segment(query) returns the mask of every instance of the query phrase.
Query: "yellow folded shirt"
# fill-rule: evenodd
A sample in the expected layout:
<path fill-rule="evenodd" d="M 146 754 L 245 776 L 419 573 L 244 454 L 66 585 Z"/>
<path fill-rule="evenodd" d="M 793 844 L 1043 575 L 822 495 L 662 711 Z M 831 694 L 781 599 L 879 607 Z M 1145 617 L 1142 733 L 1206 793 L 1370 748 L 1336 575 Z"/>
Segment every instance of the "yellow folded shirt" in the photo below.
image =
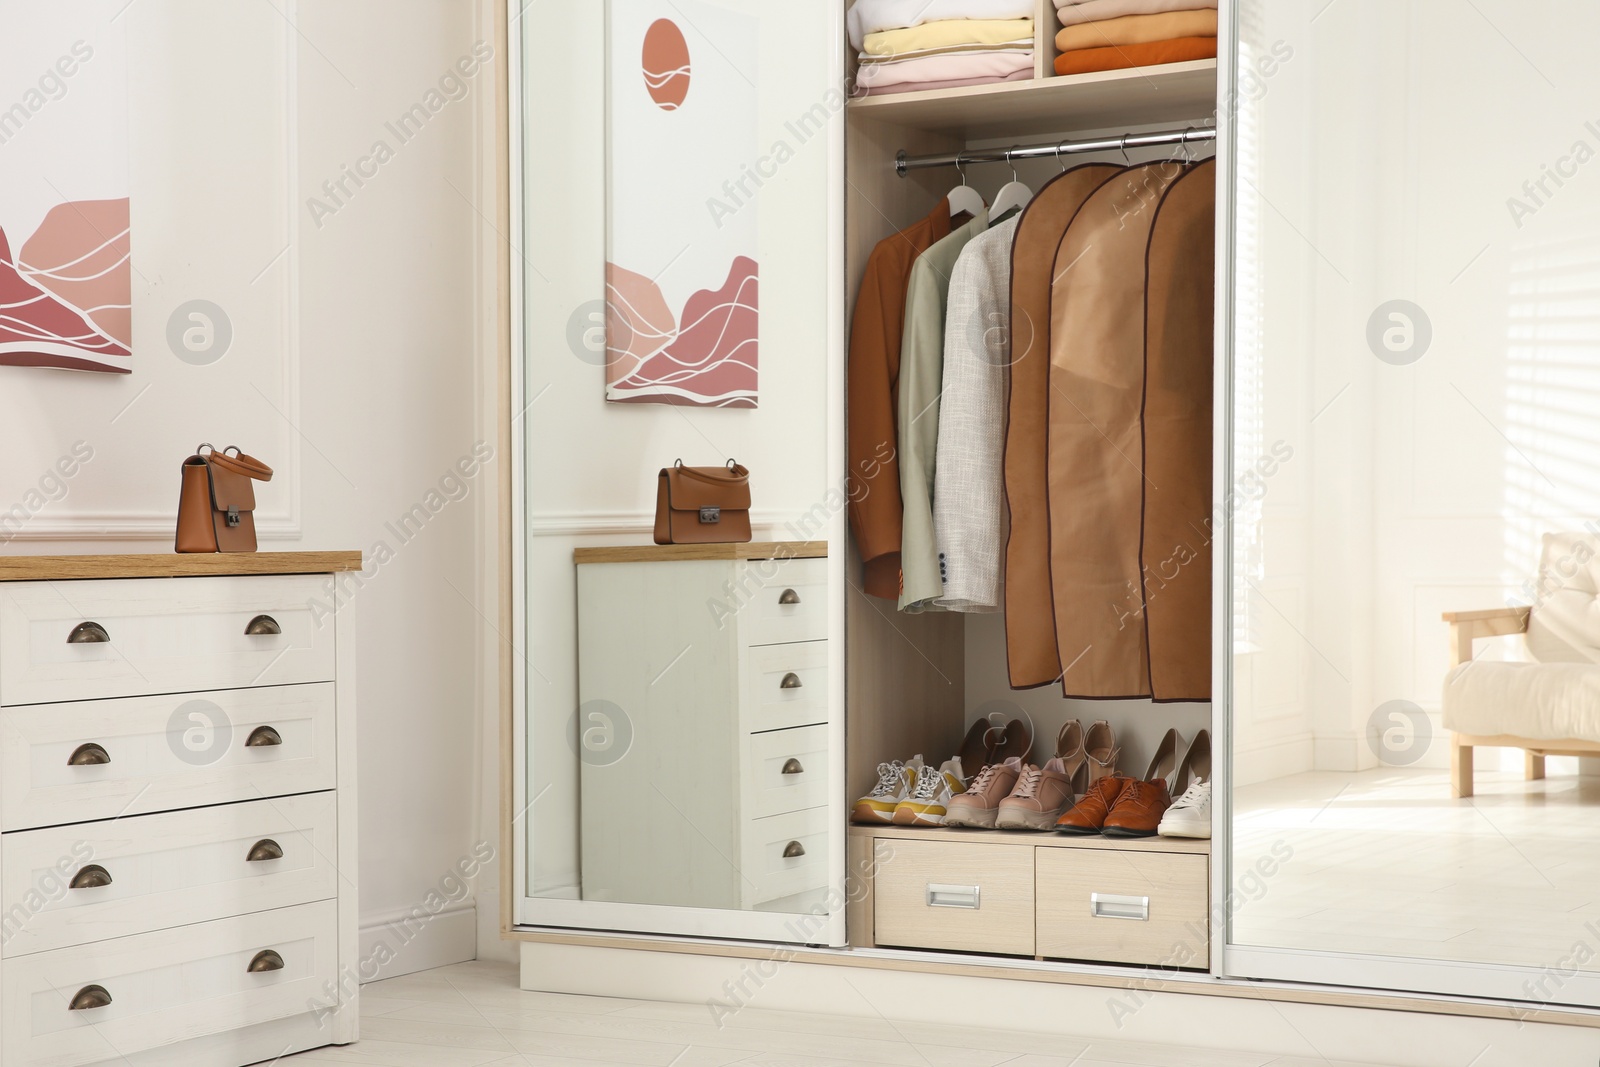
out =
<path fill-rule="evenodd" d="M 1056 37 L 1057 50 L 1065 52 L 1077 49 L 1142 44 L 1187 37 L 1217 37 L 1218 14 L 1215 9 L 1198 9 L 1139 15 L 1129 15 L 1107 20 L 1072 25 L 1061 30 Z"/>
<path fill-rule="evenodd" d="M 966 44 L 1002 44 L 1033 36 L 1033 19 L 988 20 L 950 19 L 930 22 L 915 27 L 881 31 L 865 35 L 863 55 L 886 56 Z"/>

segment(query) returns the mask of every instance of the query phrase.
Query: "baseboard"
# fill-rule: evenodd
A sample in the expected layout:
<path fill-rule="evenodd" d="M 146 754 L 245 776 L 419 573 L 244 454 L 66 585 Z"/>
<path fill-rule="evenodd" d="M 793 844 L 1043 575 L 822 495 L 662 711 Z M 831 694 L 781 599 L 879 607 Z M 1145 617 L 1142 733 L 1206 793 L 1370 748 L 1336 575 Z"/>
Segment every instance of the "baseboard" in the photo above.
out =
<path fill-rule="evenodd" d="M 913 1032 L 916 1025 L 970 1020 L 978 1026 L 1069 1036 L 1082 1040 L 1148 1043 L 1173 1047 L 1191 1063 L 1196 1050 L 1210 1049 L 1343 1062 L 1409 1067 L 1472 1063 L 1474 1067 L 1521 1067 L 1592 1062 L 1594 1029 L 1524 1021 L 1256 999 L 1244 988 L 1239 997 L 1040 983 L 999 978 L 842 966 L 779 958 L 754 959 L 527 942 L 522 947 L 522 989 L 703 1005 L 706 1024 L 719 1027 L 760 1024 L 737 1018 L 746 1008 L 904 1021 Z"/>
<path fill-rule="evenodd" d="M 1235 747 L 1232 769 L 1232 785 L 1237 788 L 1312 770 L 1314 762 L 1313 753 L 1313 736 L 1308 730 L 1285 737 L 1269 739 Z"/>
<path fill-rule="evenodd" d="M 413 919 L 409 908 L 374 917 L 360 928 L 359 958 L 361 962 L 360 975 L 362 982 L 378 981 L 432 968 L 473 960 L 477 956 L 478 923 L 476 901 L 469 900 L 444 909 L 429 918 Z"/>

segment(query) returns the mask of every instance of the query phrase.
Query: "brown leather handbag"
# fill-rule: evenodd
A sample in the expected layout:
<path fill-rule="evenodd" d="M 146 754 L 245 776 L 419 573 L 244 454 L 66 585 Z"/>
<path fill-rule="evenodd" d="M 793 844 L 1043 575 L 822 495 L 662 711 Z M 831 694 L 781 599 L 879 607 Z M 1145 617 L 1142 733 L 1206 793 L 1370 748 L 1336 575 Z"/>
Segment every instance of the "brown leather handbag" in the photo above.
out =
<path fill-rule="evenodd" d="M 254 519 L 255 501 L 253 481 L 271 481 L 272 468 L 232 447 L 218 453 L 210 444 L 203 444 L 182 465 L 182 481 L 176 535 L 176 551 L 180 553 L 253 552 L 258 548 Z"/>
<path fill-rule="evenodd" d="M 657 544 L 743 543 L 751 541 L 749 471 L 731 459 L 722 467 L 685 467 L 680 458 L 672 468 L 662 469 L 659 474 L 654 539 Z"/>

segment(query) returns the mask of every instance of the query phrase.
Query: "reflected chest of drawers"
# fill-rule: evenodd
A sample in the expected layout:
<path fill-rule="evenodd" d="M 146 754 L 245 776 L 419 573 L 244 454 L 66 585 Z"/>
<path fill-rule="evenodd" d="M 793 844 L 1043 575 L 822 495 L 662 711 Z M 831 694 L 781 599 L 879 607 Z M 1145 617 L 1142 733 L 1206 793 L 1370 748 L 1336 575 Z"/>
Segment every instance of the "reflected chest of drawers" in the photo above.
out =
<path fill-rule="evenodd" d="M 339 573 L 360 568 L 360 553 L 287 553 L 244 556 L 8 557 L 0 566 L 0 1067 L 77 1067 L 102 1064 L 173 1067 L 235 1067 L 357 1037 L 353 634 L 338 591 Z"/>
<path fill-rule="evenodd" d="M 579 765 L 581 817 L 581 896 L 586 900 L 703 908 L 803 911 L 827 885 L 828 721 L 827 558 L 787 554 L 809 549 L 798 546 L 736 546 L 750 558 L 711 559 L 633 558 L 629 550 L 580 550 L 578 557 L 579 704 L 569 738 Z"/>

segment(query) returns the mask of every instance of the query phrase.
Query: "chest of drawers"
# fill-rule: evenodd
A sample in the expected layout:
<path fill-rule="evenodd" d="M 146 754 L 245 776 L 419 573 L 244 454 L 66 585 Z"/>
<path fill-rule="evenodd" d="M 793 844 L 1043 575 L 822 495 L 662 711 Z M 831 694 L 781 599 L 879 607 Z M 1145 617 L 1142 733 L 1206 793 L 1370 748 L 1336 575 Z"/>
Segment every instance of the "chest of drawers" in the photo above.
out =
<path fill-rule="evenodd" d="M 285 553 L 244 556 L 11 557 L 0 559 L 0 1067 L 237 1067 L 320 1046 L 355 1041 L 358 1015 L 353 633 L 335 586 L 339 573 L 361 568 L 360 553 Z"/>
<path fill-rule="evenodd" d="M 827 885 L 828 724 L 826 557 L 603 562 L 604 554 L 578 557 L 579 705 L 570 736 L 580 763 L 582 899 L 723 909 L 800 910 Z"/>

